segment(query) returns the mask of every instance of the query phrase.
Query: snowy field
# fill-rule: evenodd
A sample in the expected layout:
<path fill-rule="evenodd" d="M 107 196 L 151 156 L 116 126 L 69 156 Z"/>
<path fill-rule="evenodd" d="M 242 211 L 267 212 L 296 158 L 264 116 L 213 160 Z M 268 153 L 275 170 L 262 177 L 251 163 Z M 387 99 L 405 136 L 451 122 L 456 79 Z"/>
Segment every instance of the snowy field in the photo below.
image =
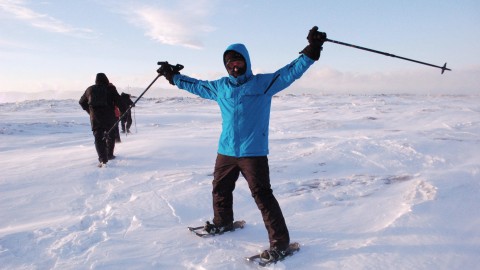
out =
<path fill-rule="evenodd" d="M 148 93 L 135 107 L 136 125 L 132 126 L 133 134 L 123 138 L 114 151 L 118 158 L 99 169 L 88 117 L 75 100 L 39 100 L 0 104 L 0 269 L 256 269 L 242 258 L 267 249 L 267 235 L 259 212 L 243 178 L 239 179 L 234 195 L 235 218 L 247 220 L 247 225 L 243 230 L 204 240 L 187 231 L 186 226 L 201 225 L 212 218 L 211 199 L 211 180 L 221 122 L 217 105 L 210 101 L 192 97 L 148 99 Z M 273 189 L 282 207 L 292 239 L 302 244 L 300 253 L 269 268 L 277 269 L 480 269 L 480 96 L 350 95 L 283 95 L 274 98 L 270 129 L 270 166 Z"/>

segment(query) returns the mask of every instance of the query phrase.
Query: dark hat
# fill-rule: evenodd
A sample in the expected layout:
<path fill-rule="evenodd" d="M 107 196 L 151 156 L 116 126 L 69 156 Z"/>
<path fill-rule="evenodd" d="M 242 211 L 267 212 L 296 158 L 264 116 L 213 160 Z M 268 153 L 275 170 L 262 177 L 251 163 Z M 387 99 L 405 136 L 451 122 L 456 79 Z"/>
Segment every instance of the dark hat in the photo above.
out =
<path fill-rule="evenodd" d="M 95 83 L 98 84 L 109 84 L 109 81 L 107 77 L 104 73 L 98 73 L 96 76 L 96 78 Z"/>

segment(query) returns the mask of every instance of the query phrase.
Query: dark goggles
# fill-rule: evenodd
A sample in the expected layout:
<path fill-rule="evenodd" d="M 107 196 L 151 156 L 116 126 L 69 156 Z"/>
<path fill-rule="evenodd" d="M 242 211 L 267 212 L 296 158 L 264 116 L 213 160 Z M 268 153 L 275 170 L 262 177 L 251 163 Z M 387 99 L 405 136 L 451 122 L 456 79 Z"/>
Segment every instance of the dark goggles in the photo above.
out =
<path fill-rule="evenodd" d="M 227 69 L 233 69 L 235 67 L 241 68 L 245 67 L 245 62 L 243 58 L 235 58 L 228 60 L 225 64 L 225 65 Z"/>

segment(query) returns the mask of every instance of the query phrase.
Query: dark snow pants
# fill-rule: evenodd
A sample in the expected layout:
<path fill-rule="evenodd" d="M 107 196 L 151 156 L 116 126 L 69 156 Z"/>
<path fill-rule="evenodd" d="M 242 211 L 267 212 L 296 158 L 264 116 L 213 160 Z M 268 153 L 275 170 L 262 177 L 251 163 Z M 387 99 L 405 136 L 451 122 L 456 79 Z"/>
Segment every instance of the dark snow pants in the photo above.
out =
<path fill-rule="evenodd" d="M 270 247 L 275 247 L 281 249 L 286 249 L 289 244 L 289 233 L 280 207 L 274 195 L 270 184 L 268 158 L 266 156 L 237 158 L 218 154 L 215 165 L 212 196 L 213 195 L 214 224 L 218 226 L 224 226 L 234 221 L 233 208 L 233 192 L 240 172 L 246 180 L 252 195 L 262 215 L 264 223 L 269 235 Z"/>
<path fill-rule="evenodd" d="M 113 156 L 115 144 L 115 132 L 111 132 L 107 140 L 103 140 L 105 132 L 108 132 L 108 130 L 101 128 L 99 128 L 95 130 L 94 129 L 93 133 L 95 140 L 95 146 L 98 156 L 99 162 L 107 163 L 109 158 Z"/>

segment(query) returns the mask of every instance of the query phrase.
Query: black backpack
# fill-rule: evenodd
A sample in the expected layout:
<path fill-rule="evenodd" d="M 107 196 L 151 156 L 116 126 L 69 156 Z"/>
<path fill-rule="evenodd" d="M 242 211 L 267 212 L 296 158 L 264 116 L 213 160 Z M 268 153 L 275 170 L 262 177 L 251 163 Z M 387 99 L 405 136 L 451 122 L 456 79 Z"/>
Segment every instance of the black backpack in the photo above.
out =
<path fill-rule="evenodd" d="M 108 90 L 107 85 L 96 85 L 92 87 L 92 88 L 88 104 L 93 107 L 104 107 L 108 106 L 108 96 L 107 92 Z"/>

